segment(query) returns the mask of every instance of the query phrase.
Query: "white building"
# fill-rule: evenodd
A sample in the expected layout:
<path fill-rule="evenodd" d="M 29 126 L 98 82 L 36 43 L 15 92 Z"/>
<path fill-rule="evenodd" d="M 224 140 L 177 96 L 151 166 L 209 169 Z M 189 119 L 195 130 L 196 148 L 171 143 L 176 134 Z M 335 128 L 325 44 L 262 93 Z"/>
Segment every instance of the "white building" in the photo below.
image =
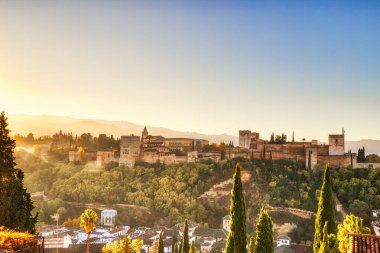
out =
<path fill-rule="evenodd" d="M 101 167 L 106 165 L 108 163 L 113 161 L 116 162 L 119 160 L 117 156 L 117 151 L 97 151 L 97 158 L 96 163 L 97 167 Z"/>
<path fill-rule="evenodd" d="M 67 235 L 62 236 L 64 237 L 60 236 L 58 238 L 54 237 L 46 238 L 44 241 L 44 248 L 69 248 L 69 247 L 72 243 L 71 236 Z"/>
<path fill-rule="evenodd" d="M 289 246 L 291 241 L 291 239 L 290 238 L 286 236 L 280 235 L 279 237 L 278 235 L 277 242 L 277 247 L 281 247 L 281 246 L 285 245 Z"/>
<path fill-rule="evenodd" d="M 212 245 L 214 244 L 207 242 L 205 244 L 204 242 L 201 246 L 201 252 L 210 252 L 212 249 Z"/>
<path fill-rule="evenodd" d="M 229 232 L 230 228 L 230 215 L 225 215 L 227 216 L 223 217 L 223 229 L 224 229 Z"/>
<path fill-rule="evenodd" d="M 135 229 L 134 233 L 135 231 L 135 233 L 140 235 L 145 233 L 149 230 L 151 229 L 147 227 L 137 227 L 139 228 Z"/>
<path fill-rule="evenodd" d="M 104 209 L 101 213 L 101 224 L 105 226 L 115 226 L 117 211 L 118 210 L 110 209 Z"/>
<path fill-rule="evenodd" d="M 113 241 L 116 238 L 120 237 L 124 237 L 128 232 L 130 228 L 129 226 L 122 226 L 120 227 L 114 227 L 109 229 L 107 228 L 97 228 L 90 234 L 90 238 L 94 239 L 94 243 L 105 243 Z M 82 228 L 78 233 L 77 235 L 78 243 L 84 243 L 87 239 L 87 234 Z"/>
<path fill-rule="evenodd" d="M 378 210 L 372 210 L 372 213 L 373 217 L 377 217 L 375 218 L 380 217 L 380 209 L 376 209 Z"/>
<path fill-rule="evenodd" d="M 112 237 L 118 237 L 127 235 L 128 232 L 130 228 L 129 226 L 120 226 L 122 227 L 118 227 L 112 228 L 110 229 L 109 232 Z"/>
<path fill-rule="evenodd" d="M 372 222 L 371 224 L 373 228 L 375 234 L 379 236 L 380 236 L 380 221 L 375 221 L 377 222 Z"/>
<path fill-rule="evenodd" d="M 41 236 L 44 237 L 54 236 L 58 234 L 56 233 L 63 233 L 68 231 L 68 229 L 64 227 L 58 227 L 58 228 L 54 225 L 45 225 L 43 226 L 39 226 L 37 229 Z"/>

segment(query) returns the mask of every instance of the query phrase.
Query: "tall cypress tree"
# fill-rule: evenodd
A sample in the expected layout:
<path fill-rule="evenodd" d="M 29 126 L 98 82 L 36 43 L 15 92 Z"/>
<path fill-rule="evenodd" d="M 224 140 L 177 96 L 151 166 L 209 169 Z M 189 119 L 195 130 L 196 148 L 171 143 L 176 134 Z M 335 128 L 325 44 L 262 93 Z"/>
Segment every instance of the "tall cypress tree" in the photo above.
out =
<path fill-rule="evenodd" d="M 35 224 L 37 221 L 37 215 L 33 216 L 31 213 L 34 207 L 30 195 L 23 186 L 24 173 L 19 169 L 15 168 L 16 165 L 13 153 L 15 146 L 15 141 L 10 138 L 8 128 L 7 119 L 3 111 L 0 116 L 0 226 L 4 226 L 13 229 L 21 231 L 28 231 L 31 233 L 35 233 Z"/>
<path fill-rule="evenodd" d="M 162 236 L 162 230 L 160 233 L 159 240 L 158 249 L 158 253 L 164 253 L 164 246 Z"/>
<path fill-rule="evenodd" d="M 190 249 L 189 253 L 196 253 L 196 250 L 195 245 L 193 240 L 190 247 Z"/>
<path fill-rule="evenodd" d="M 176 250 L 177 242 L 177 231 L 175 228 L 173 232 L 173 236 L 172 239 L 173 237 L 172 248 L 172 253 L 177 253 L 178 251 L 178 247 Z"/>
<path fill-rule="evenodd" d="M 251 235 L 248 249 L 248 253 L 252 253 L 254 252 L 255 238 L 252 236 Z"/>
<path fill-rule="evenodd" d="M 226 253 L 246 253 L 247 251 L 246 244 L 247 246 L 246 223 L 246 211 L 245 200 L 243 192 L 243 187 L 241 179 L 241 169 L 240 164 L 237 164 L 233 178 L 233 186 L 231 191 L 230 210 L 230 215 L 231 219 L 230 226 L 230 230 L 227 241 L 226 248 Z"/>
<path fill-rule="evenodd" d="M 326 222 L 323 228 L 323 233 L 320 247 L 318 252 L 316 253 L 338 253 L 342 252 L 338 249 L 339 244 L 338 240 L 335 234 L 328 234 L 327 230 L 328 224 L 328 222 Z"/>
<path fill-rule="evenodd" d="M 308 153 L 308 169 L 311 170 L 312 169 L 311 166 L 312 168 L 311 161 L 311 157 L 312 151 L 309 150 Z"/>
<path fill-rule="evenodd" d="M 350 148 L 349 152 L 350 158 L 350 165 L 352 169 L 353 167 L 353 156 Z"/>
<path fill-rule="evenodd" d="M 266 158 L 266 148 L 264 143 L 263 152 L 263 159 L 265 162 Z"/>
<path fill-rule="evenodd" d="M 322 187 L 320 193 L 318 208 L 317 214 L 315 222 L 315 230 L 314 241 L 313 246 L 314 252 L 318 252 L 320 248 L 323 237 L 323 227 L 327 221 L 327 234 L 336 234 L 337 230 L 335 219 L 335 208 L 333 196 L 331 176 L 330 173 L 330 167 L 327 165 L 325 168 Z"/>
<path fill-rule="evenodd" d="M 365 148 L 363 145 L 362 152 L 362 157 L 364 163 L 365 161 L 366 156 L 365 153 Z"/>
<path fill-rule="evenodd" d="M 183 234 L 182 238 L 181 247 L 181 253 L 189 253 L 190 246 L 189 245 L 188 228 L 188 222 L 186 219 L 184 226 Z"/>
<path fill-rule="evenodd" d="M 261 208 L 260 213 L 260 214 L 256 227 L 256 237 L 254 246 L 253 251 L 253 253 L 273 253 L 274 251 L 273 240 L 273 226 L 272 221 L 267 211 L 263 208 Z"/>
<path fill-rule="evenodd" d="M 320 247 L 317 253 L 330 253 L 330 250 L 328 238 L 327 226 L 328 222 L 326 222 L 323 227 L 322 233 L 323 231 L 322 238 L 320 243 Z"/>

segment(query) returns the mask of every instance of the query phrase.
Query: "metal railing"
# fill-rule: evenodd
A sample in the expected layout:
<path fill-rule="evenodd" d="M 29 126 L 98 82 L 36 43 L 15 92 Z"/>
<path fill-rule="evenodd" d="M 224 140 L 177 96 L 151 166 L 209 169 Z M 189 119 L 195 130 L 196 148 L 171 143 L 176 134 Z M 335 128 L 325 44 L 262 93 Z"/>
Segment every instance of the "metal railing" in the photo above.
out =
<path fill-rule="evenodd" d="M 44 253 L 44 238 L 42 237 L 37 237 L 37 238 L 29 242 L 23 244 L 19 246 L 15 249 L 14 253 Z"/>

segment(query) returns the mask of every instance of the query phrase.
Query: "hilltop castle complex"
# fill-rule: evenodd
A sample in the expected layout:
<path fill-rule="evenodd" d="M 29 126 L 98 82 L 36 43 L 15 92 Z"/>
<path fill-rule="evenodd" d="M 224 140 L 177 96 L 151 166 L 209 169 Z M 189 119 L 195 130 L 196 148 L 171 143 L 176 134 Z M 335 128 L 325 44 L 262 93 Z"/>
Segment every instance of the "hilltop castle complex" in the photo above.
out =
<path fill-rule="evenodd" d="M 239 130 L 239 145 L 236 147 L 227 147 L 225 157 L 229 159 L 237 157 L 242 157 L 250 159 L 275 160 L 283 159 L 287 159 L 304 162 L 307 167 L 314 168 L 316 164 L 329 164 L 333 167 L 346 166 L 356 167 L 356 153 L 345 153 L 345 134 L 343 128 L 341 134 L 329 135 L 328 144 L 320 144 L 317 140 L 297 142 L 293 140 L 290 142 L 277 143 L 261 139 L 259 133 L 248 130 Z M 144 127 L 141 137 L 133 135 L 121 137 L 120 156 L 119 163 L 133 166 L 136 161 L 141 161 L 151 163 L 159 162 L 167 164 L 192 162 L 204 159 L 210 159 L 216 162 L 220 160 L 221 154 L 215 151 L 202 152 L 202 148 L 210 143 L 206 140 L 201 140 L 185 138 L 166 138 L 162 136 L 155 136 L 149 135 L 147 129 Z"/>
<path fill-rule="evenodd" d="M 145 127 L 142 132 L 141 136 L 132 135 L 126 136 L 121 136 L 120 143 L 120 150 L 87 150 L 84 156 L 86 160 L 96 160 L 97 166 L 103 166 L 110 162 L 115 162 L 133 167 L 137 162 L 173 164 L 180 163 L 194 162 L 202 160 L 211 160 L 216 163 L 221 159 L 230 159 L 240 157 L 249 159 L 266 160 L 275 160 L 286 159 L 303 162 L 307 168 L 313 169 L 318 164 L 324 165 L 328 163 L 333 167 L 348 166 L 357 167 L 357 158 L 355 153 L 345 153 L 345 134 L 343 128 L 341 134 L 328 135 L 328 144 L 322 144 L 315 140 L 298 142 L 294 140 L 294 135 L 291 141 L 286 141 L 286 135 L 278 136 L 275 141 L 273 134 L 270 141 L 261 139 L 259 133 L 248 130 L 239 130 L 239 143 L 237 147 L 231 143 L 228 145 L 210 145 L 208 140 L 187 138 L 168 138 L 161 136 L 150 135 Z M 81 157 L 78 151 L 69 151 L 69 160 L 73 162 L 78 161 Z"/>
<path fill-rule="evenodd" d="M 125 164 L 132 167 L 138 161 L 150 163 L 160 162 L 165 164 L 182 163 L 196 160 L 193 153 L 196 147 L 202 147 L 209 144 L 209 141 L 200 139 L 180 138 L 166 138 L 162 136 L 155 136 L 149 135 L 146 126 L 143 130 L 141 137 L 133 135 L 121 137 L 119 164 Z"/>
<path fill-rule="evenodd" d="M 329 163 L 332 167 L 347 166 L 356 167 L 357 160 L 356 154 L 352 153 L 345 153 L 345 133 L 343 128 L 342 133 L 338 134 L 329 135 L 328 144 L 319 144 L 317 140 L 299 142 L 294 141 L 281 143 L 275 143 L 261 139 L 259 133 L 248 131 L 250 130 L 239 130 L 239 149 L 232 153 L 232 157 L 242 156 L 242 157 L 258 159 L 271 159 L 275 160 L 282 159 L 287 159 L 305 162 L 306 166 L 309 167 L 314 168 L 317 163 L 323 165 Z"/>

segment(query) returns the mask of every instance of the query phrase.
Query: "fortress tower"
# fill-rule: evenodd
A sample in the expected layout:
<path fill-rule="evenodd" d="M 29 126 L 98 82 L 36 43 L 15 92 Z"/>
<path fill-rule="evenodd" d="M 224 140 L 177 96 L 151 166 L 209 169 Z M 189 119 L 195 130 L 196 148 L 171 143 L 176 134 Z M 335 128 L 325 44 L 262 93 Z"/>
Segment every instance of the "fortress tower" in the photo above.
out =
<path fill-rule="evenodd" d="M 329 135 L 329 155 L 344 155 L 345 153 L 345 132 L 343 128 L 342 130 L 342 134 L 333 135 Z"/>
<path fill-rule="evenodd" d="M 146 127 L 145 126 L 142 133 L 141 142 L 143 143 L 145 139 L 148 135 L 148 132 Z"/>
<path fill-rule="evenodd" d="M 239 147 L 247 148 L 248 149 L 250 148 L 251 140 L 251 131 L 249 130 L 239 130 Z"/>

